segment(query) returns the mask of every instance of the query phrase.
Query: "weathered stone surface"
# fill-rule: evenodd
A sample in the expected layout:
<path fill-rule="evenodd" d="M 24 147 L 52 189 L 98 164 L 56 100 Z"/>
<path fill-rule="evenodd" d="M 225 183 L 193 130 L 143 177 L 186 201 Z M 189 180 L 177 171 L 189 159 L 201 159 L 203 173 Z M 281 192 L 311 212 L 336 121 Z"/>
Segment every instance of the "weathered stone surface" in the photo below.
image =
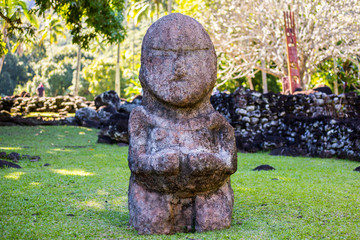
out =
<path fill-rule="evenodd" d="M 130 114 L 125 112 L 121 112 L 111 115 L 110 117 L 102 126 L 100 133 L 99 131 L 98 143 L 106 143 L 110 144 L 119 143 L 124 143 L 128 144 L 129 142 L 128 127 L 128 123 Z"/>
<path fill-rule="evenodd" d="M 266 165 L 260 165 L 253 169 L 253 171 L 264 171 L 275 170 L 275 168 L 269 165 L 265 164 Z"/>
<path fill-rule="evenodd" d="M 116 113 L 118 112 L 116 110 L 113 106 L 109 105 L 107 106 L 102 106 L 97 110 L 97 114 L 99 118 L 101 123 L 103 124 L 108 121 L 111 116 Z"/>
<path fill-rule="evenodd" d="M 94 100 L 95 101 L 95 105 L 97 109 L 101 107 L 102 106 L 107 106 L 109 105 L 115 108 L 117 112 L 120 109 L 121 101 L 118 95 L 114 90 L 110 90 L 100 94 L 101 95 L 97 95 Z"/>
<path fill-rule="evenodd" d="M 138 95 L 135 99 L 134 98 L 132 102 L 124 102 L 120 107 L 119 112 L 125 112 L 130 114 L 133 109 L 140 105 L 141 105 L 142 100 L 142 96 Z"/>
<path fill-rule="evenodd" d="M 6 168 L 4 167 L 13 168 L 20 168 L 22 167 L 14 163 L 3 160 L 0 160 L 0 168 Z"/>
<path fill-rule="evenodd" d="M 40 156 L 31 156 L 30 161 L 32 162 L 36 162 L 42 159 L 41 158 Z"/>
<path fill-rule="evenodd" d="M 237 167 L 236 148 L 233 129 L 222 115 L 215 111 L 210 102 L 210 95 L 216 80 L 216 56 L 212 42 L 203 27 L 195 19 L 176 13 L 165 16 L 153 24 L 148 30 L 143 41 L 141 61 L 140 80 L 144 93 L 141 106 L 132 110 L 129 122 L 130 143 L 128 160 L 131 173 L 129 188 L 129 201 L 130 223 L 140 234 L 171 234 L 176 232 L 203 231 L 230 227 L 233 203 L 233 192 L 230 185 L 230 175 L 234 173 Z"/>
<path fill-rule="evenodd" d="M 91 107 L 95 109 L 94 101 L 86 101 L 85 97 L 77 96 L 68 96 L 46 97 L 40 97 L 36 96 L 31 98 L 28 94 L 23 94 L 21 95 L 11 96 L 0 99 L 0 111 L 5 110 L 13 113 L 22 114 L 33 112 L 54 112 L 61 113 L 66 111 L 68 113 L 74 113 L 78 109 L 86 107 Z"/>
<path fill-rule="evenodd" d="M 13 161 L 16 161 L 20 160 L 21 157 L 19 153 L 15 152 L 11 152 L 11 153 L 7 155 L 7 158 Z"/>
<path fill-rule="evenodd" d="M 80 125 L 85 127 L 96 128 L 100 127 L 100 119 L 97 112 L 93 109 L 88 107 L 84 108 L 82 108 L 76 111 L 75 116 L 79 124 Z"/>
<path fill-rule="evenodd" d="M 303 94 L 291 95 L 285 95 L 270 93 L 263 94 L 239 87 L 234 93 L 218 92 L 211 97 L 215 109 L 222 113 L 235 129 L 236 143 L 239 151 L 250 152 L 265 150 L 270 150 L 272 155 L 299 156 L 330 157 L 345 158 L 360 161 L 360 127 L 360 96 L 353 92 L 339 95 L 328 95 L 323 92 L 314 91 L 308 95 Z"/>

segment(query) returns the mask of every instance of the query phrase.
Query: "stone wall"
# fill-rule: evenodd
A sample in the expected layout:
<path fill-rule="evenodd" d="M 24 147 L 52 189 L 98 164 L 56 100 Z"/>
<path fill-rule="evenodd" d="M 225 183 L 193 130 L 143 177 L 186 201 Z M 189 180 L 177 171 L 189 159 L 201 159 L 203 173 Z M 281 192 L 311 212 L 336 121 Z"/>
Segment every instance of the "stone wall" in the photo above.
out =
<path fill-rule="evenodd" d="M 286 95 L 270 93 L 265 94 L 240 88 L 231 94 L 219 92 L 211 96 L 211 101 L 215 109 L 222 113 L 235 129 L 238 150 L 246 152 L 269 151 L 275 155 L 282 155 L 324 157 L 334 157 L 350 159 L 360 161 L 360 97 L 354 93 L 350 93 L 339 95 L 327 95 L 321 92 L 315 92 L 311 94 Z M 42 98 L 34 97 L 3 98 L 0 102 L 0 109 L 17 113 L 21 113 L 25 111 L 34 112 L 74 112 L 78 109 L 86 107 L 96 109 L 94 101 L 87 101 L 82 97 L 60 96 L 56 97 L 46 97 Z M 102 135 L 109 135 L 107 131 L 101 131 Z M 120 110 L 128 113 L 132 110 Z M 129 105 L 122 104 L 123 109 Z"/>
<path fill-rule="evenodd" d="M 278 155 L 290 155 L 295 156 L 299 155 L 319 157 L 334 157 L 351 159 L 360 161 L 360 97 L 354 93 L 350 93 L 339 95 L 327 95 L 321 92 L 317 92 L 307 95 L 302 94 L 294 95 L 284 95 L 271 93 L 265 94 L 240 88 L 231 94 L 221 93 L 217 93 L 212 96 L 212 102 L 215 108 L 224 115 L 234 128 L 237 140 L 238 151 L 253 152 L 264 150 L 272 150 L 271 154 Z"/>
<path fill-rule="evenodd" d="M 38 112 L 45 112 L 68 113 L 75 113 L 77 109 L 86 107 L 90 107 L 95 108 L 95 105 L 93 101 L 88 101 L 83 97 L 78 96 L 74 97 L 70 96 L 59 96 L 55 97 L 16 97 L 14 98 L 10 97 L 6 97 L 0 100 L 0 111 L 5 110 L 10 112 L 19 114 L 23 113 Z"/>

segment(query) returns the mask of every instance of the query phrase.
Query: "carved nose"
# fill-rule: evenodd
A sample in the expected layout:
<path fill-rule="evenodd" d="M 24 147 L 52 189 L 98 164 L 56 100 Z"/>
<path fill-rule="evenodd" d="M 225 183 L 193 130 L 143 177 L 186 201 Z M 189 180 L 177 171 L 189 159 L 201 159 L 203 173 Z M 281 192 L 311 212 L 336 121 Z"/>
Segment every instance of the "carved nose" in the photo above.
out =
<path fill-rule="evenodd" d="M 185 75 L 185 62 L 183 58 L 181 57 L 180 57 L 176 60 L 175 65 L 175 75 L 177 76 L 181 76 Z"/>

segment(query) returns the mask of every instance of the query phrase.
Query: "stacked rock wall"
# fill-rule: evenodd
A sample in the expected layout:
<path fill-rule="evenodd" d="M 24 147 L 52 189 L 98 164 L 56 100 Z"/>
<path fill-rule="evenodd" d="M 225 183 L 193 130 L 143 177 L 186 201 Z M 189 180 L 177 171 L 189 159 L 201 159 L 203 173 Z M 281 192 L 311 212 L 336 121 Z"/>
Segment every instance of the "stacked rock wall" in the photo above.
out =
<path fill-rule="evenodd" d="M 263 94 L 253 91 L 242 89 L 237 89 L 234 93 L 230 94 L 222 93 L 218 93 L 212 96 L 212 102 L 215 108 L 225 116 L 235 129 L 238 149 L 241 151 L 252 152 L 263 150 L 272 150 L 272 154 L 281 155 L 302 155 L 324 157 L 335 157 L 352 159 L 360 161 L 360 97 L 353 93 L 349 93 L 341 95 L 327 95 L 321 92 L 317 92 L 307 95 L 302 94 L 296 95 L 284 95 L 271 93 Z"/>
<path fill-rule="evenodd" d="M 0 111 L 5 110 L 14 113 L 18 113 L 20 114 L 24 112 L 26 113 L 35 112 L 45 112 L 68 113 L 75 113 L 77 109 L 86 107 L 90 107 L 95 108 L 95 105 L 93 101 L 88 101 L 83 97 L 78 96 L 74 97 L 70 96 L 58 96 L 56 97 L 20 97 L 14 98 L 6 97 L 0 100 Z"/>

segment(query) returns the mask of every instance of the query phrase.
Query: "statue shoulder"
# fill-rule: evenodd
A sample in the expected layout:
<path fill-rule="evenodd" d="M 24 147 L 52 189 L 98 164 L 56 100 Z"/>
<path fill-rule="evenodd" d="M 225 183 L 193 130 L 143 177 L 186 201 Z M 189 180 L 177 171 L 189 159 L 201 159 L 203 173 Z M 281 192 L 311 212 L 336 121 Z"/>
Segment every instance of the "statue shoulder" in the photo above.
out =
<path fill-rule="evenodd" d="M 231 127 L 231 126 L 222 114 L 221 115 L 218 111 L 214 110 L 213 112 L 209 114 L 209 120 L 210 126 L 215 127 L 213 128 L 226 127 Z"/>
<path fill-rule="evenodd" d="M 131 111 L 131 112 L 129 120 L 129 128 L 137 128 L 140 126 L 144 126 L 148 124 L 149 124 L 150 121 L 148 120 L 150 119 L 149 114 L 144 108 L 143 106 L 139 106 L 135 108 Z"/>

